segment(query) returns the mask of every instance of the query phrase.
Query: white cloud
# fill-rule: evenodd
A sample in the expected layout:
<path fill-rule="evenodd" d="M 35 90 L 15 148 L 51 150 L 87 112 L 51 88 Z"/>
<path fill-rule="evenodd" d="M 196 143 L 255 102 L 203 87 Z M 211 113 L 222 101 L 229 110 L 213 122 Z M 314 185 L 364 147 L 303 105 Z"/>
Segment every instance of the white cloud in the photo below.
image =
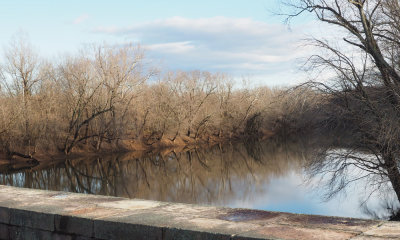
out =
<path fill-rule="evenodd" d="M 76 24 L 80 24 L 87 20 L 89 17 L 89 15 L 88 14 L 84 14 L 80 16 L 75 19 L 74 18 L 73 24 L 78 25 Z"/>
<path fill-rule="evenodd" d="M 288 72 L 296 72 L 296 59 L 306 56 L 309 50 L 299 46 L 304 35 L 304 30 L 309 32 L 313 25 L 303 26 L 290 30 L 284 24 L 271 24 L 266 22 L 256 21 L 249 18 L 236 18 L 220 17 L 193 19 L 178 17 L 165 19 L 152 21 L 133 25 L 129 27 L 98 27 L 94 32 L 113 35 L 140 42 L 149 50 L 148 55 L 152 58 L 157 60 L 161 59 L 168 63 L 169 69 L 179 69 L 188 70 L 195 69 L 226 72 L 236 77 L 247 75 L 268 79 L 270 85 L 272 80 L 267 77 L 280 75 L 290 78 L 295 78 L 295 73 L 288 76 Z M 281 85 L 283 79 L 279 79 Z M 288 83 L 292 79 L 286 79 Z"/>
<path fill-rule="evenodd" d="M 156 51 L 160 51 L 168 53 L 184 53 L 189 51 L 194 50 L 195 46 L 190 43 L 192 42 L 187 41 L 185 42 L 181 42 L 163 43 L 147 45 L 145 47 L 150 50 Z"/>

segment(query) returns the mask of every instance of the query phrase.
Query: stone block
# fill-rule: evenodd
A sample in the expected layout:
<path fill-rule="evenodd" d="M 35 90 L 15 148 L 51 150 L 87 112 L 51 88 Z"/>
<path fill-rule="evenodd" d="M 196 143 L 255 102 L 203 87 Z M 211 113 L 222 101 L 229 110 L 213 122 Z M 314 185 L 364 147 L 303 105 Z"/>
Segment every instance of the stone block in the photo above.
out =
<path fill-rule="evenodd" d="M 163 230 L 163 240 L 184 240 L 188 239 L 203 240 L 213 239 L 214 240 L 230 240 L 231 236 L 226 234 L 222 234 L 209 232 L 204 232 L 194 231 L 182 229 L 171 228 L 167 228 Z"/>
<path fill-rule="evenodd" d="M 10 213 L 11 209 L 7 207 L 0 207 L 0 223 L 3 223 L 8 224 L 10 221 Z"/>
<path fill-rule="evenodd" d="M 0 237 L 0 239 L 20 239 L 41 240 L 89 240 L 90 238 L 81 237 L 74 235 L 65 234 L 56 232 L 52 232 L 41 230 L 23 227 L 17 226 L 9 226 L 8 229 L 8 236 L 9 237 L 5 238 Z M 1 230 L 1 225 L 0 228 Z"/>
<path fill-rule="evenodd" d="M 9 228 L 9 235 L 10 239 L 19 240 L 23 240 L 27 239 L 34 240 L 49 240 L 54 239 L 51 232 L 28 228 L 17 226 L 13 226 Z M 64 240 L 68 240 L 70 239 L 66 239 Z"/>
<path fill-rule="evenodd" d="M 5 224 L 0 224 L 0 239 L 7 239 L 11 238 L 9 236 L 9 226 Z"/>
<path fill-rule="evenodd" d="M 47 213 L 43 212 L 36 212 L 24 210 L 16 209 L 12 209 L 10 212 L 10 225 L 20 226 L 49 231 L 54 231 L 54 214 Z"/>
<path fill-rule="evenodd" d="M 57 232 L 80 235 L 81 236 L 90 237 L 94 236 L 93 229 L 93 220 L 87 218 L 83 218 L 70 216 L 66 216 L 56 215 L 55 218 L 55 228 Z"/>
<path fill-rule="evenodd" d="M 94 220 L 94 237 L 101 239 L 110 239 L 127 240 L 134 239 L 141 240 L 139 239 L 148 240 L 162 240 L 162 228 L 156 227 L 137 224 L 131 224 L 116 222 L 105 221 L 99 220 Z"/>

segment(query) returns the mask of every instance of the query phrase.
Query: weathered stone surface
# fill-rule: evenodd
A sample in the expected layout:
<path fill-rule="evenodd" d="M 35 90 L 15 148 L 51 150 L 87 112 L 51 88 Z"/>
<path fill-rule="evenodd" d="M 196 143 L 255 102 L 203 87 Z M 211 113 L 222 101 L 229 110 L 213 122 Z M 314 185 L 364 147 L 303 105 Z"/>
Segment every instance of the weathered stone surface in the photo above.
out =
<path fill-rule="evenodd" d="M 388 238 L 383 238 L 375 236 L 367 236 L 363 235 L 360 235 L 356 236 L 350 239 L 351 240 L 388 240 Z M 392 239 L 399 239 L 397 238 L 389 238 Z"/>
<path fill-rule="evenodd" d="M 238 237 L 249 237 L 262 239 L 263 237 L 269 239 L 288 239 L 311 240 L 341 240 L 348 239 L 357 235 L 354 233 L 335 231 L 327 229 L 294 227 L 285 225 L 268 225 L 252 231 L 244 233 L 238 235 Z"/>
<path fill-rule="evenodd" d="M 103 220 L 111 222 L 117 222 L 137 225 L 142 224 L 149 226 L 165 229 L 163 233 L 168 233 L 168 236 L 172 235 L 176 236 L 178 232 L 185 235 L 188 232 L 197 233 L 197 235 L 206 236 L 208 233 L 221 238 L 222 235 L 229 238 L 232 235 L 258 228 L 261 226 L 248 223 L 240 223 L 224 221 L 219 219 L 195 216 L 183 214 L 179 212 L 172 213 L 167 211 L 166 213 L 162 207 L 151 211 L 129 211 L 120 215 L 115 215 L 110 217 L 100 218 Z"/>
<path fill-rule="evenodd" d="M 369 236 L 373 236 L 385 238 L 393 238 L 395 237 L 400 239 L 400 222 L 385 222 L 379 226 L 365 232 L 364 231 L 364 235 Z"/>
<path fill-rule="evenodd" d="M 88 219 L 94 219 L 107 217 L 116 215 L 120 215 L 126 213 L 126 210 L 109 208 L 97 207 L 85 207 L 85 205 L 83 205 L 83 207 L 76 208 L 78 207 L 76 207 L 72 209 L 70 208 L 64 210 L 61 215 L 63 216 L 65 215 L 78 217 Z"/>
<path fill-rule="evenodd" d="M 159 207 L 163 205 L 166 205 L 166 203 L 156 202 L 156 201 L 136 200 L 131 200 L 125 199 L 123 200 L 107 202 L 101 202 L 97 205 L 99 206 L 109 208 L 113 208 L 131 210 L 137 210 L 153 208 Z"/>
<path fill-rule="evenodd" d="M 372 227 L 378 226 L 381 223 L 378 221 L 368 220 L 348 218 L 338 217 L 332 217 L 315 215 L 293 214 L 286 214 L 285 216 L 277 221 L 278 223 L 287 224 L 294 226 L 301 226 L 299 227 L 305 226 L 313 228 L 326 228 L 336 230 L 340 230 L 347 231 L 356 232 L 360 233 L 369 229 Z"/>
<path fill-rule="evenodd" d="M 346 239 L 362 240 L 381 239 L 400 239 L 400 223 L 320 216 L 295 214 L 255 210 L 222 208 L 184 204 L 166 203 L 134 199 L 129 199 L 49 191 L 46 191 L 0 186 L 0 239 L 93 239 L 238 239 L 331 239 L 335 240 Z"/>
<path fill-rule="evenodd" d="M 227 208 L 221 208 L 210 206 L 202 206 L 189 204 L 175 203 L 170 203 L 162 206 L 162 210 L 163 212 L 173 214 L 178 213 L 182 216 L 183 215 L 194 217 L 206 217 L 212 219 L 219 219 L 218 216 L 225 214 L 227 214 L 225 213 L 231 209 Z"/>

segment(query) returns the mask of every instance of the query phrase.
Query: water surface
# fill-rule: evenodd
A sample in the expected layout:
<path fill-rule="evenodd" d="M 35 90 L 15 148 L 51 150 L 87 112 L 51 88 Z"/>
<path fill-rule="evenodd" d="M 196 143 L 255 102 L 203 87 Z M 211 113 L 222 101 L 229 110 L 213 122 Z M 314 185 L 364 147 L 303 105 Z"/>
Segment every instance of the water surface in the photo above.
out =
<path fill-rule="evenodd" d="M 262 142 L 248 142 L 215 146 L 207 149 L 194 149 L 186 151 L 166 151 L 155 154 L 142 154 L 136 153 L 118 154 L 100 157 L 71 159 L 49 165 L 21 166 L 10 165 L 2 170 L 0 177 L 0 184 L 22 187 L 114 196 L 155 200 L 173 202 L 190 203 L 243 208 L 250 208 L 274 211 L 365 218 L 372 218 L 360 206 L 361 202 L 365 200 L 365 190 L 362 183 L 355 185 L 347 190 L 347 194 L 343 194 L 328 201 L 324 201 L 323 195 L 325 191 L 323 185 L 318 184 L 317 178 L 308 178 L 304 166 L 309 157 L 307 146 L 300 142 L 293 142 L 270 140 Z M 381 209 L 379 194 L 371 194 L 367 205 L 377 211 Z"/>

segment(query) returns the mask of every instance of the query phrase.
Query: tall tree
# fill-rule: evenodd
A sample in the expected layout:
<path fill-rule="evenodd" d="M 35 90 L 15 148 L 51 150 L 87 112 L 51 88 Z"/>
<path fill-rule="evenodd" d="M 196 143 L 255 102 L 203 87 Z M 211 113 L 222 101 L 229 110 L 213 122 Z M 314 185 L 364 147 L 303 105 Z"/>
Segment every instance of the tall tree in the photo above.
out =
<path fill-rule="evenodd" d="M 311 68 L 331 68 L 336 74 L 333 82 L 311 82 L 310 84 L 327 93 L 332 111 L 330 117 L 342 122 L 350 122 L 352 126 L 353 143 L 346 151 L 339 154 L 342 158 L 326 158 L 331 162 L 322 165 L 320 159 L 313 163 L 313 169 L 320 173 L 330 173 L 330 181 L 332 193 L 336 193 L 355 180 L 363 178 L 373 179 L 378 189 L 384 182 L 389 182 L 400 201 L 400 125 L 398 121 L 400 117 L 400 53 L 400 8 L 398 0 L 291 0 L 283 3 L 292 7 L 293 11 L 287 15 L 289 20 L 302 14 L 311 13 L 321 22 L 338 28 L 343 35 L 338 36 L 335 43 L 325 40 L 322 36 L 312 40 L 313 44 L 323 50 L 323 54 L 317 54 L 310 57 L 309 62 Z M 363 170 L 361 175 L 352 178 L 342 175 L 354 167 Z M 357 152 L 361 150 L 369 154 L 361 156 Z"/>
<path fill-rule="evenodd" d="M 2 79 L 2 85 L 9 95 L 15 97 L 20 98 L 22 102 L 22 113 L 24 120 L 25 130 L 24 134 L 26 143 L 29 144 L 30 138 L 30 101 L 35 91 L 35 87 L 39 86 L 41 80 L 40 75 L 40 62 L 37 54 L 33 49 L 27 37 L 24 33 L 17 33 L 10 42 L 8 47 L 5 50 L 5 62 L 3 66 L 4 76 Z"/>

